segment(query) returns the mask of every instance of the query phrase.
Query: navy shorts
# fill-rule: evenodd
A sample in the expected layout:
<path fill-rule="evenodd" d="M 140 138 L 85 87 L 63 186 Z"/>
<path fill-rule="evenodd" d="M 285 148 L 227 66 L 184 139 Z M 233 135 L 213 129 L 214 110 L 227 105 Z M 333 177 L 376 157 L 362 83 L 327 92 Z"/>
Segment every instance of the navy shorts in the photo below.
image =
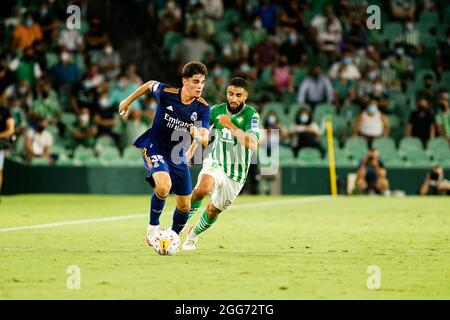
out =
<path fill-rule="evenodd" d="M 149 175 L 145 179 L 154 189 L 155 185 L 152 175 L 156 172 L 166 172 L 170 175 L 172 187 L 170 192 L 181 196 L 186 196 L 192 194 L 192 185 L 190 173 L 188 166 L 184 163 L 176 164 L 172 161 L 169 155 L 158 150 L 159 149 L 153 144 L 146 148 L 142 149 L 144 165 Z"/>

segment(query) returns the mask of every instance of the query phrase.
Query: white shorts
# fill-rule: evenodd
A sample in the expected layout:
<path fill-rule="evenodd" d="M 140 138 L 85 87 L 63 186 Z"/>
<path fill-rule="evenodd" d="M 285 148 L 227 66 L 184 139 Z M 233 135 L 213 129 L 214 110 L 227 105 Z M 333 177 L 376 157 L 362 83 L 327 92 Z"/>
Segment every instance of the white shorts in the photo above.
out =
<path fill-rule="evenodd" d="M 239 183 L 231 179 L 227 176 L 217 160 L 209 159 L 205 159 L 203 162 L 203 167 L 199 174 L 199 178 L 203 174 L 209 175 L 213 177 L 215 182 L 213 189 L 211 193 L 211 201 L 214 206 L 219 210 L 223 211 L 230 207 L 233 202 L 235 201 L 244 185 L 243 183 Z"/>
<path fill-rule="evenodd" d="M 4 150 L 0 149 L 0 171 L 2 171 L 4 167 L 4 165 L 5 155 Z"/>

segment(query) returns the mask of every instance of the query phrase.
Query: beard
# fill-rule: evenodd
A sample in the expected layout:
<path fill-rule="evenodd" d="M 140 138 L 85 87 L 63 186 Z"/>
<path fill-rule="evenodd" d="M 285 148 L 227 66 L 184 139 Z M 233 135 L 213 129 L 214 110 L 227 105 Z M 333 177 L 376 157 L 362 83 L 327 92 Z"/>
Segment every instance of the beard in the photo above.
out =
<path fill-rule="evenodd" d="M 233 114 L 235 114 L 241 111 L 244 105 L 244 103 L 239 104 L 237 107 L 233 108 L 229 103 L 228 101 L 227 103 L 227 107 L 229 111 Z"/>

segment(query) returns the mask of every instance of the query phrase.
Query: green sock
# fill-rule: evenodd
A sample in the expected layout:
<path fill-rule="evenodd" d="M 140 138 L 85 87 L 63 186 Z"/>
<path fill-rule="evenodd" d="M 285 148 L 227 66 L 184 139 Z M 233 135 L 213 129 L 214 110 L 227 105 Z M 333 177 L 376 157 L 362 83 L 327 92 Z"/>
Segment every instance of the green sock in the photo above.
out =
<path fill-rule="evenodd" d="M 187 219 L 191 219 L 195 214 L 201 206 L 202 204 L 202 200 L 191 200 L 191 208 L 189 212 L 189 218 Z"/>
<path fill-rule="evenodd" d="M 212 219 L 209 219 L 206 213 L 206 209 L 204 209 L 203 213 L 200 220 L 199 221 L 193 230 L 194 232 L 197 236 L 208 229 L 217 219 L 217 217 L 211 220 Z"/>

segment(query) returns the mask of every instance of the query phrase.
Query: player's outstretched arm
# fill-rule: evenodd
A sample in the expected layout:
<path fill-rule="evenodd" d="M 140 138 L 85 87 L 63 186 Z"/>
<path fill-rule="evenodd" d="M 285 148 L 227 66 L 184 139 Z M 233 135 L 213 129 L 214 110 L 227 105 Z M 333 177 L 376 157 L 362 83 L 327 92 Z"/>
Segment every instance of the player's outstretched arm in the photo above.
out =
<path fill-rule="evenodd" d="M 257 151 L 258 147 L 258 141 L 255 136 L 251 133 L 249 133 L 245 132 L 237 127 L 231 122 L 231 118 L 227 115 L 222 115 L 220 116 L 219 117 L 219 124 L 226 128 L 228 128 L 238 141 L 248 149 L 252 151 Z"/>
<path fill-rule="evenodd" d="M 151 80 L 146 83 L 145 83 L 138 88 L 129 96 L 120 103 L 119 108 L 119 113 L 120 115 L 125 117 L 128 115 L 131 104 L 137 99 L 141 96 L 148 92 L 155 82 L 154 80 Z"/>

